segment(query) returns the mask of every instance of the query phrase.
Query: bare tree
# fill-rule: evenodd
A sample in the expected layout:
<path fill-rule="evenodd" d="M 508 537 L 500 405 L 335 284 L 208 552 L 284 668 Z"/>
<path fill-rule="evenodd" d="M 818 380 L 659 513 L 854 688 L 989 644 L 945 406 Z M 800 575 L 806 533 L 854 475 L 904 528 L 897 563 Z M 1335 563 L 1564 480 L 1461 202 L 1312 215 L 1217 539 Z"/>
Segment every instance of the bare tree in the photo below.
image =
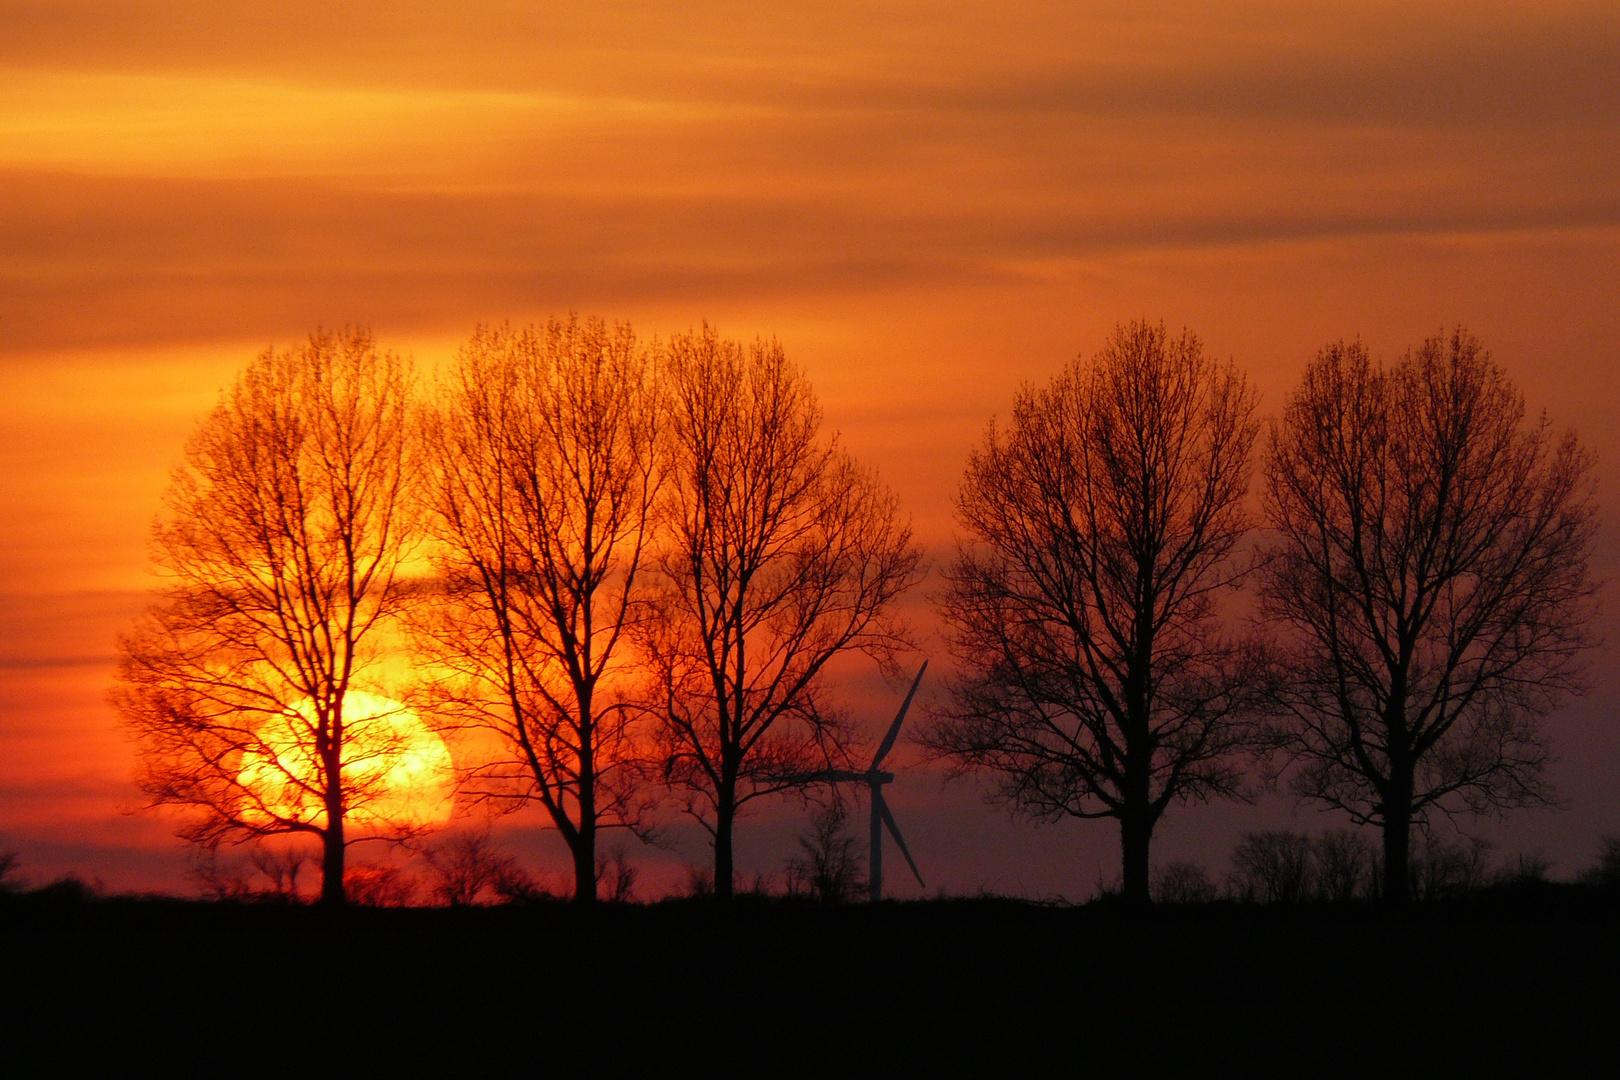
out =
<path fill-rule="evenodd" d="M 629 860 L 629 843 L 621 840 L 614 843 L 609 852 L 599 856 L 597 863 L 597 879 L 605 888 L 607 900 L 617 903 L 633 902 L 639 871 Z"/>
<path fill-rule="evenodd" d="M 1316 891 L 1319 898 L 1331 902 L 1342 903 L 1352 901 L 1364 894 L 1373 877 L 1373 846 L 1363 833 L 1348 829 L 1329 829 L 1319 834 L 1314 843 L 1314 856 L 1316 871 Z"/>
<path fill-rule="evenodd" d="M 351 864 L 344 881 L 350 903 L 365 907 L 410 907 L 418 900 L 418 882 L 399 866 L 386 863 L 376 864 Z"/>
<path fill-rule="evenodd" d="M 1267 830 L 1244 833 L 1232 854 L 1231 891 L 1240 899 L 1251 902 L 1270 903 L 1298 903 L 1311 898 L 1316 888 L 1316 869 L 1312 842 L 1309 836 L 1285 830 Z"/>
<path fill-rule="evenodd" d="M 1320 352 L 1271 435 L 1264 507 L 1275 535 L 1262 587 L 1264 612 L 1283 632 L 1278 685 L 1279 737 L 1292 762 L 1294 791 L 1382 828 L 1385 896 L 1396 903 L 1409 897 L 1410 830 L 1432 810 L 1477 812 L 1543 802 L 1548 796 L 1543 773 L 1548 754 L 1538 719 L 1581 685 L 1577 657 L 1590 644 L 1595 585 L 1586 570 L 1595 524 L 1590 456 L 1570 433 L 1556 437 L 1546 417 L 1527 423 L 1523 398 L 1475 337 L 1460 329 L 1428 339 L 1390 368 L 1376 365 L 1360 342 L 1331 344 Z"/>
<path fill-rule="evenodd" d="M 790 896 L 804 894 L 823 903 L 838 904 L 852 900 L 864 887 L 856 838 L 848 827 L 848 807 L 841 801 L 835 800 L 814 812 L 809 829 L 798 836 L 797 842 L 804 856 L 790 859 L 786 867 L 787 890 Z"/>
<path fill-rule="evenodd" d="M 1620 889 L 1620 836 L 1604 835 L 1599 838 L 1599 852 L 1597 862 L 1579 875 L 1578 880 L 1585 884 L 1608 890 Z M 0 885 L 4 880 L 4 856 L 0 854 Z"/>
<path fill-rule="evenodd" d="M 121 659 L 112 699 L 140 746 L 140 785 L 153 807 L 174 806 L 187 813 L 182 835 L 207 846 L 276 834 L 307 833 L 323 843 L 322 901 L 343 902 L 345 848 L 358 839 L 345 822 L 360 814 L 367 837 L 409 834 L 422 823 L 381 810 L 392 779 L 383 765 L 408 749 L 371 699 L 364 715 L 355 715 L 356 685 L 373 685 L 386 647 L 383 636 L 403 600 L 398 571 L 414 540 L 415 521 L 407 498 L 415 473 L 407 422 L 412 384 L 409 366 L 362 331 L 313 334 L 306 345 L 284 352 L 267 351 L 247 368 L 188 442 L 154 529 L 154 558 L 167 581 L 160 598 L 119 642 Z"/>
<path fill-rule="evenodd" d="M 198 845 L 191 851 L 186 874 L 197 883 L 205 897 L 219 901 L 241 901 L 251 898 L 254 894 L 249 867 L 242 859 L 220 859 L 219 845 Z"/>
<path fill-rule="evenodd" d="M 1241 577 L 1232 552 L 1250 525 L 1244 508 L 1257 400 L 1234 364 L 1211 361 L 1190 331 L 1172 338 L 1162 324 L 1134 323 L 1119 327 L 1090 364 L 1075 360 L 1045 388 L 1023 388 L 1005 430 L 994 423 L 970 458 L 956 503 L 964 533 L 939 601 L 959 670 L 946 703 L 923 734 L 924 744 L 956 774 L 979 773 L 994 779 L 993 797 L 1039 819 L 1112 817 L 1120 823 L 1124 896 L 1136 903 L 1149 901 L 1149 846 L 1155 826 L 1172 802 L 1238 793 L 1242 776 L 1236 758 L 1249 740 L 1247 655 L 1218 632 L 1216 599 Z"/>
<path fill-rule="evenodd" d="M 626 700 L 625 633 L 635 619 L 660 472 L 656 441 L 658 412 L 649 359 L 628 325 L 571 317 L 536 330 L 480 329 L 461 351 L 429 430 L 437 466 L 433 483 L 443 591 L 421 624 L 439 666 L 451 675 L 437 685 L 439 710 L 453 720 L 495 733 L 497 750 L 470 770 L 470 790 L 478 797 L 512 805 L 539 802 L 574 857 L 576 901 L 595 900 L 597 835 L 600 828 L 637 825 L 644 807 L 630 732 L 634 715 Z"/>
<path fill-rule="evenodd" d="M 921 554 L 899 517 L 896 497 L 820 429 L 821 413 L 808 383 L 774 340 L 745 347 L 704 326 L 700 332 L 674 337 L 667 350 L 672 466 L 658 563 L 661 591 L 640 643 L 651 668 L 668 782 L 687 795 L 686 808 L 714 838 L 714 893 L 724 899 L 734 891 L 733 828 L 738 811 L 752 800 L 804 781 L 795 778 L 832 760 L 840 744 L 839 714 L 824 700 L 823 675 L 832 658 L 853 650 L 887 663 L 908 644 L 893 611 L 896 599 L 920 577 Z"/>
<path fill-rule="evenodd" d="M 267 882 L 266 895 L 294 903 L 301 902 L 303 898 L 299 880 L 308 858 L 308 852 L 302 847 L 277 850 L 257 844 L 249 850 L 248 858 L 251 864 Z"/>
<path fill-rule="evenodd" d="M 495 844 L 489 827 L 477 829 L 448 832 L 421 849 L 421 855 L 428 868 L 429 894 L 435 901 L 453 907 L 472 906 L 487 897 L 503 896 L 503 884 L 513 879 L 516 861 Z"/>
<path fill-rule="evenodd" d="M 1219 890 L 1203 866 L 1195 862 L 1173 861 L 1156 869 L 1153 880 L 1153 897 L 1155 902 L 1181 905 L 1210 903 L 1219 898 Z"/>
<path fill-rule="evenodd" d="M 1419 843 L 1415 844 L 1408 866 L 1407 882 L 1413 898 L 1422 901 L 1430 901 L 1460 898 L 1489 884 L 1492 878 L 1489 855 L 1492 846 L 1487 840 L 1478 837 L 1466 838 L 1466 843 L 1452 843 L 1445 840 L 1436 829 L 1421 829 Z M 1541 871 L 1544 878 L 1547 865 L 1542 862 Z"/>

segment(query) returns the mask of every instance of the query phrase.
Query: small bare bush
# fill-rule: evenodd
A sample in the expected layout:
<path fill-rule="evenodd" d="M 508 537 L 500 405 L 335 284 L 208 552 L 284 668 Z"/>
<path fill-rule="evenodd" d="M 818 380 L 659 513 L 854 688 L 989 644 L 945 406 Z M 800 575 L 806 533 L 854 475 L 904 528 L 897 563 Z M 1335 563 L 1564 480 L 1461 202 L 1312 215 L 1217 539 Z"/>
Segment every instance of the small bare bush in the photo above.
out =
<path fill-rule="evenodd" d="M 1409 891 L 1414 898 L 1425 901 L 1453 899 L 1485 886 L 1492 879 L 1489 861 L 1490 842 L 1480 838 L 1471 838 L 1465 843 L 1451 843 L 1432 834 L 1424 837 L 1411 858 L 1409 874 Z"/>
<path fill-rule="evenodd" d="M 706 898 L 714 896 L 714 878 L 712 869 L 701 865 L 687 864 L 685 878 L 680 895 L 693 898 Z"/>
<path fill-rule="evenodd" d="M 428 868 L 429 894 L 435 902 L 453 907 L 470 906 L 500 897 L 498 884 L 509 879 L 515 867 L 513 859 L 496 846 L 488 828 L 449 833 L 422 849 L 421 855 Z"/>
<path fill-rule="evenodd" d="M 847 828 L 847 809 L 841 804 L 835 803 L 815 813 L 810 829 L 797 838 L 803 855 L 790 860 L 787 865 L 787 888 L 790 895 L 805 895 L 825 903 L 842 903 L 853 899 L 864 886 L 856 840 Z"/>
<path fill-rule="evenodd" d="M 1313 888 L 1314 871 L 1311 840 L 1308 836 L 1284 830 L 1245 833 L 1234 850 L 1231 890 L 1236 897 L 1249 902 L 1272 903 L 1297 903 L 1309 898 Z"/>
<path fill-rule="evenodd" d="M 383 865 L 353 864 L 346 868 L 344 886 L 347 899 L 355 905 L 369 907 L 409 907 L 416 899 L 417 881 L 397 866 Z"/>
<path fill-rule="evenodd" d="M 775 875 L 771 873 L 757 870 L 746 883 L 739 882 L 738 889 L 740 894 L 758 898 L 769 897 L 775 893 Z"/>
<path fill-rule="evenodd" d="M 1504 866 L 1497 874 L 1497 882 L 1510 885 L 1530 885 L 1543 883 L 1548 880 L 1551 868 L 1551 861 L 1541 852 L 1520 853 L 1510 865 Z"/>
<path fill-rule="evenodd" d="M 1608 835 L 1600 838 L 1599 856 L 1596 865 L 1583 872 L 1580 879 L 1583 883 L 1607 889 L 1620 889 L 1620 835 Z"/>
<path fill-rule="evenodd" d="M 187 870 L 187 876 L 197 883 L 204 897 L 219 901 L 237 901 L 247 899 L 254 894 L 248 869 L 239 859 L 222 859 L 217 845 L 201 845 L 192 852 Z"/>
<path fill-rule="evenodd" d="M 1202 865 L 1185 861 L 1176 861 L 1161 867 L 1155 877 L 1153 888 L 1153 896 L 1156 902 L 1163 904 L 1199 904 L 1213 902 L 1218 896 L 1218 888 Z"/>
<path fill-rule="evenodd" d="M 1331 902 L 1349 902 L 1366 894 L 1372 882 L 1375 854 L 1371 841 L 1363 834 L 1350 829 L 1332 829 L 1323 831 L 1314 841 L 1315 894 L 1320 899 Z"/>
<path fill-rule="evenodd" d="M 596 877 L 598 894 L 613 902 L 625 903 L 633 900 L 638 871 L 628 860 L 628 843 L 622 840 L 615 843 L 607 853 L 599 854 L 596 863 Z"/>
<path fill-rule="evenodd" d="M 301 849 L 276 850 L 262 847 L 250 849 L 248 856 L 249 862 L 267 882 L 267 886 L 259 891 L 259 895 L 293 902 L 301 902 L 303 898 L 300 886 L 300 878 L 303 870 L 310 862 L 309 853 Z"/>
<path fill-rule="evenodd" d="M 536 903 L 557 899 L 556 894 L 542 881 L 513 862 L 504 867 L 491 887 L 501 903 L 520 904 Z"/>

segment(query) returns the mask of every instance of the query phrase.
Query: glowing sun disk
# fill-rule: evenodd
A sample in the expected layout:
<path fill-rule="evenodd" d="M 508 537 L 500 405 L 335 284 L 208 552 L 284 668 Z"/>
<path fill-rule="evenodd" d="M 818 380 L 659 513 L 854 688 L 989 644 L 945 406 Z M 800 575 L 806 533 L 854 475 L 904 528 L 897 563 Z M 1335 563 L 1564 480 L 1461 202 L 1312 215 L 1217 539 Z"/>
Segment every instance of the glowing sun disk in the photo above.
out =
<path fill-rule="evenodd" d="M 345 827 L 363 833 L 441 826 L 449 820 L 453 806 L 453 766 L 446 744 L 414 711 L 389 698 L 351 690 L 344 697 L 345 740 L 341 772 L 346 802 Z M 323 822 L 325 811 L 317 794 L 319 769 L 313 746 L 317 712 L 312 700 L 298 703 L 287 717 L 259 734 L 262 748 L 244 753 L 237 780 L 257 801 L 246 813 L 249 818 Z"/>

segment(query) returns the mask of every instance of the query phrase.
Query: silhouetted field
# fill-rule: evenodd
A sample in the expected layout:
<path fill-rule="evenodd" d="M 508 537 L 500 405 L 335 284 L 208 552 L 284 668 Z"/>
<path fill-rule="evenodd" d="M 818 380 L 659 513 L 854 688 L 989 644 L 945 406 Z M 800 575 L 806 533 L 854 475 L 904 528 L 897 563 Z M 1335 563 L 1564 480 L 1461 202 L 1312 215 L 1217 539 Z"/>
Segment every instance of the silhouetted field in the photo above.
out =
<path fill-rule="evenodd" d="M 990 1073 L 1073 1076 L 1244 1072 L 1253 1075 L 1398 1075 L 1416 1070 L 1532 1074 L 1587 1053 L 1608 1056 L 1620 990 L 1620 904 L 1597 890 L 1546 884 L 1393 915 L 1372 906 L 1202 906 L 1135 912 L 1103 904 L 1060 909 L 999 900 L 948 900 L 836 908 L 743 898 L 727 910 L 696 900 L 578 912 L 560 904 L 452 909 L 353 909 L 334 915 L 305 906 L 76 898 L 71 889 L 0 900 L 0 1003 L 8 1061 L 128 1071 L 143 1060 L 176 1074 L 486 1073 L 507 1065 L 524 1075 L 734 1075 Z"/>

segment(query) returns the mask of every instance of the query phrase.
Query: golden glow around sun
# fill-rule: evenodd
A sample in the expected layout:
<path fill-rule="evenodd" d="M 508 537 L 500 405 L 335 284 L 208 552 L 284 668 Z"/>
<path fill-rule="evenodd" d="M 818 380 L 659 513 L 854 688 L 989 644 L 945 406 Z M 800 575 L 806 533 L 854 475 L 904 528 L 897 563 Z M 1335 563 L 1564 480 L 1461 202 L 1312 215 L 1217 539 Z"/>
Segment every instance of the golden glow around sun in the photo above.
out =
<path fill-rule="evenodd" d="M 346 795 L 345 825 L 349 830 L 362 832 L 443 826 L 449 821 L 453 807 L 454 777 L 451 757 L 443 740 L 412 710 L 392 699 L 352 690 L 345 695 L 345 745 L 341 774 Z M 316 716 L 314 703 L 306 699 L 278 724 L 259 735 L 264 748 L 244 754 L 237 781 L 252 795 L 255 804 L 244 814 L 249 820 L 274 818 L 324 823 L 324 811 L 319 794 L 319 771 L 312 738 Z"/>

